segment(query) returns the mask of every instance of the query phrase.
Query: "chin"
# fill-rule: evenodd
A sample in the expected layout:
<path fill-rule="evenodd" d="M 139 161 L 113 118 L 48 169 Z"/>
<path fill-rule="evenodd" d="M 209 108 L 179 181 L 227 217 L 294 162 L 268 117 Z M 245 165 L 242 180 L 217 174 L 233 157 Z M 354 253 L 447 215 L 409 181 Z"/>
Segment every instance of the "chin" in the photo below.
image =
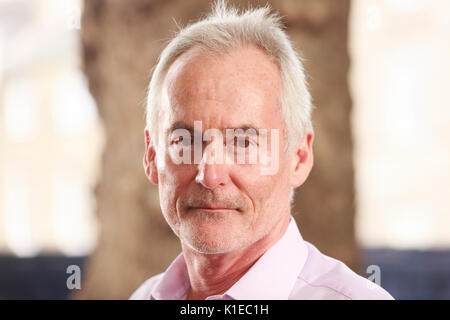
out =
<path fill-rule="evenodd" d="M 193 250 L 194 250 L 199 253 L 204 254 L 222 254 L 232 252 L 236 250 L 240 249 L 240 247 L 237 247 L 225 245 L 218 245 L 205 242 L 200 242 L 198 241 L 191 243 L 185 241 L 186 244 Z"/>
<path fill-rule="evenodd" d="M 224 236 L 219 232 L 213 232 L 205 234 L 204 232 L 188 232 L 186 233 L 182 233 L 180 238 L 182 242 L 188 246 L 192 249 L 200 253 L 205 254 L 221 254 L 231 252 L 242 248 L 246 246 L 246 242 L 243 238 L 233 234 L 229 234 Z"/>

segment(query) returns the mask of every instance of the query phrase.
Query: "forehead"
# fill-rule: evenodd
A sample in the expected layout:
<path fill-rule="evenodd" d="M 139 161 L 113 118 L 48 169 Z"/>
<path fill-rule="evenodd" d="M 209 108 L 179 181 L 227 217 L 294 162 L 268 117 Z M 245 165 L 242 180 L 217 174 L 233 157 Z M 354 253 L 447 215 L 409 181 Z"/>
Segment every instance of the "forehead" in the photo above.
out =
<path fill-rule="evenodd" d="M 273 127 L 275 123 L 265 123 L 281 119 L 280 101 L 281 79 L 278 66 L 262 50 L 252 47 L 247 47 L 232 50 L 226 53 L 218 55 L 206 55 L 197 49 L 191 49 L 176 59 L 167 72 L 163 87 L 165 99 L 162 108 L 170 117 L 173 122 L 182 119 L 186 121 L 201 120 L 215 126 L 240 125 L 239 121 L 248 122 L 259 122 L 260 126 Z"/>

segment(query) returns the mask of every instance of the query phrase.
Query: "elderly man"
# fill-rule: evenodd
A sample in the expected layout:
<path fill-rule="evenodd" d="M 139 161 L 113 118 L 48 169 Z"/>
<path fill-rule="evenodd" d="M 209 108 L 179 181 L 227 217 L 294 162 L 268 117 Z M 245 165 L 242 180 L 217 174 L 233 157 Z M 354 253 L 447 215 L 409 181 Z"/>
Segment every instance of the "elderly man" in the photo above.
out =
<path fill-rule="evenodd" d="M 133 293 L 130 299 L 393 299 L 385 290 L 353 272 L 342 262 L 326 256 L 311 244 L 303 240 L 295 221 L 291 215 L 292 191 L 304 183 L 313 165 L 312 145 L 314 136 L 310 119 L 312 106 L 301 62 L 283 31 L 279 16 L 270 13 L 270 8 L 250 9 L 242 13 L 220 1 L 214 5 L 212 15 L 180 31 L 162 53 L 149 86 L 145 135 L 146 147 L 143 165 L 148 179 L 159 187 L 160 203 L 164 217 L 181 242 L 182 252 L 163 273 L 150 278 Z"/>

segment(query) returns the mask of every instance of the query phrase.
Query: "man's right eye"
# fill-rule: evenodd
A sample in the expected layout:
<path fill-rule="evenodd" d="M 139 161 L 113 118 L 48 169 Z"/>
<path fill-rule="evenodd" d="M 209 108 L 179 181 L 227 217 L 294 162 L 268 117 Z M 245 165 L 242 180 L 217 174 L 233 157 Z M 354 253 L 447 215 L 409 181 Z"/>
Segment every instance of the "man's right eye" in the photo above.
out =
<path fill-rule="evenodd" d="M 173 140 L 172 143 L 178 145 L 185 147 L 190 146 L 191 144 L 191 143 L 190 139 L 182 138 L 178 138 L 180 139 Z"/>

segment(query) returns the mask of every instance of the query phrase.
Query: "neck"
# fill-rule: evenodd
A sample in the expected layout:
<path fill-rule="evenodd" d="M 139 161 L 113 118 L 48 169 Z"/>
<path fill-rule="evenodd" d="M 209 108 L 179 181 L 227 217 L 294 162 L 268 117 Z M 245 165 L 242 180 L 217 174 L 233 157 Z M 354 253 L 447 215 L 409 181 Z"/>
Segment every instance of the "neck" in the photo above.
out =
<path fill-rule="evenodd" d="M 189 275 L 191 287 L 190 287 L 187 298 L 189 300 L 202 300 L 209 296 L 223 294 L 237 282 L 265 252 L 272 246 L 282 237 L 286 230 L 290 220 L 290 215 L 282 218 L 272 229 L 268 234 L 248 247 L 238 250 L 230 252 L 218 254 L 203 254 L 196 251 L 182 243 L 183 252 Z"/>

